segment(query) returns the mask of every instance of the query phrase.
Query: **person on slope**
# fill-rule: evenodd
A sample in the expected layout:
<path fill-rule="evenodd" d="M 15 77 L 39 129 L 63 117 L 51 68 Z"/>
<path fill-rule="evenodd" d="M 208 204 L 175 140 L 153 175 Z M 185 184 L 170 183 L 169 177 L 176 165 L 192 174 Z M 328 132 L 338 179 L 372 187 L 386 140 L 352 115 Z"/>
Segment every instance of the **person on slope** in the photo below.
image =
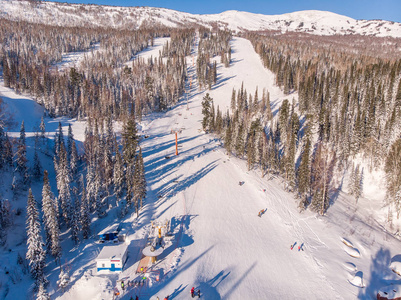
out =
<path fill-rule="evenodd" d="M 199 297 L 200 299 L 200 293 L 201 295 L 200 288 L 197 292 L 198 299 Z"/>
<path fill-rule="evenodd" d="M 195 290 L 194 286 L 193 288 L 192 286 L 191 293 L 191 297 L 194 298 Z"/>

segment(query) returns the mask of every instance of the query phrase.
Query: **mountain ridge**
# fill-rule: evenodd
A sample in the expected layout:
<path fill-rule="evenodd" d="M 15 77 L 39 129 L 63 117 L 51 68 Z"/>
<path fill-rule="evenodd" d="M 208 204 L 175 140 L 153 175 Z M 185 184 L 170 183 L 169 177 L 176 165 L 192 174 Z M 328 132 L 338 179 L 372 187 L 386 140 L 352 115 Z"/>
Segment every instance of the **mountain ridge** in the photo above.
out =
<path fill-rule="evenodd" d="M 43 2 L 39 4 L 33 5 L 28 1 L 0 0 L 0 17 L 18 21 L 25 21 L 60 26 L 78 26 L 107 27 L 129 29 L 136 29 L 142 26 L 153 26 L 158 24 L 170 27 L 193 26 L 204 26 L 209 27 L 216 26 L 222 29 L 227 29 L 236 32 L 270 30 L 278 31 L 283 33 L 288 31 L 308 33 L 316 35 L 358 35 L 401 38 L 401 23 L 382 20 L 356 20 L 352 18 L 327 11 L 311 10 L 298 11 L 279 15 L 267 15 L 234 10 L 230 10 L 217 14 L 192 14 L 165 8 L 149 7 L 135 7 L 105 6 L 90 4 L 72 4 L 53 2 Z"/>

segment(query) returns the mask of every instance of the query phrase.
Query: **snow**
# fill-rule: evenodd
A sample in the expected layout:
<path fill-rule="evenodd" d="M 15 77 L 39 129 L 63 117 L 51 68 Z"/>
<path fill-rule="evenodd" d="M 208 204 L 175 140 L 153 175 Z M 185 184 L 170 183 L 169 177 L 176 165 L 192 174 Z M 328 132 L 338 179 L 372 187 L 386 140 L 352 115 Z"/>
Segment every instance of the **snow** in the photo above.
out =
<path fill-rule="evenodd" d="M 204 299 L 372 299 L 380 288 L 400 279 L 389 267 L 399 254 L 401 242 L 386 230 L 380 220 L 381 212 L 374 209 L 383 205 L 382 198 L 366 191 L 375 191 L 380 183 L 372 181 L 376 189 L 368 186 L 358 203 L 340 189 L 332 198 L 333 203 L 325 216 L 319 216 L 309 211 L 300 214 L 297 209 L 297 201 L 292 194 L 285 191 L 280 178 L 261 177 L 257 170 L 248 171 L 245 161 L 228 155 L 215 137 L 201 131 L 201 100 L 208 92 L 223 112 L 229 107 L 232 88 L 239 89 L 243 81 L 248 93 L 254 93 L 257 86 L 260 94 L 265 87 L 269 92 L 274 113 L 284 98 L 297 101 L 297 93 L 287 96 L 274 84 L 274 75 L 265 69 L 248 40 L 236 37 L 230 42 L 233 50 L 231 67 L 227 68 L 218 63 L 218 82 L 211 90 L 199 91 L 194 83 L 187 96 L 166 113 L 156 113 L 144 116 L 139 128 L 150 137 L 141 142 L 148 185 L 148 197 L 138 219 L 134 213 L 122 220 L 127 227 L 128 257 L 122 273 L 96 276 L 95 261 L 103 246 L 95 243 L 96 233 L 108 226 L 120 222 L 114 213 L 109 213 L 105 218 L 93 220 L 92 229 L 94 237 L 75 246 L 68 238 L 68 233 L 62 233 L 63 256 L 61 262 L 69 274 L 71 282 L 63 292 L 55 285 L 61 269 L 50 259 L 45 271 L 50 281 L 48 291 L 53 299 L 110 299 L 119 280 L 137 280 L 145 276 L 149 280 L 144 286 L 128 287 L 118 299 L 127 300 L 132 296 L 139 295 L 140 299 L 156 299 L 171 295 L 171 299 L 188 299 L 190 288 L 200 289 Z M 14 115 L 16 125 L 9 129 L 13 136 L 18 137 L 20 123 L 24 118 L 28 134 L 33 134 L 34 127 L 45 112 L 28 97 L 16 94 L 0 84 L 0 93 Z M 154 235 L 151 222 L 164 224 L 170 222 L 170 237 L 164 237 L 167 245 L 155 265 L 149 267 L 145 274 L 137 274 L 143 249 Z M 24 217 L 16 218 L 13 235 L 5 248 L 0 249 L 1 268 L 11 268 L 17 251 L 24 252 Z M 44 117 L 50 142 L 60 120 L 65 131 L 71 122 L 76 140 L 82 146 L 85 122 L 64 118 L 51 119 Z M 27 275 L 21 275 L 23 279 L 13 286 L 4 299 L 24 300 L 32 282 Z M 41 152 L 41 159 L 50 171 L 52 190 L 55 191 L 54 173 L 51 169 L 52 160 Z M 174 135 L 171 129 L 178 129 L 179 155 L 175 155 Z M 192 57 L 188 57 L 188 73 L 195 79 L 195 68 L 192 64 Z M 41 185 L 37 184 L 33 186 L 36 199 L 40 199 Z M 13 203 L 24 207 L 26 201 L 25 194 Z M 28 154 L 32 156 L 34 142 L 28 139 Z M 8 277 L 1 271 L 0 280 L 7 283 Z M 153 52 L 149 51 L 141 54 L 145 60 Z M 261 218 L 257 216 L 259 211 L 268 208 Z M 161 42 L 152 50 L 158 52 L 163 43 Z M 11 191 L 2 191 L 11 200 Z M 289 246 L 295 242 L 296 246 L 292 251 Z M 246 182 L 241 186 L 237 183 L 241 181 Z M 304 251 L 298 249 L 302 244 Z"/>
<path fill-rule="evenodd" d="M 128 247 L 129 246 L 124 243 L 121 243 L 121 244 L 109 246 L 104 246 L 99 254 L 97 258 L 97 260 L 106 260 L 114 258 L 119 259 L 121 259 L 124 255 L 127 250 Z"/>
<path fill-rule="evenodd" d="M 200 25 L 212 28 L 212 24 L 216 24 L 221 28 L 229 29 L 236 32 L 246 30 L 277 30 L 283 32 L 290 31 L 303 32 L 320 35 L 332 35 L 337 34 L 344 35 L 353 34 L 401 37 L 401 23 L 378 20 L 357 20 L 330 12 L 314 10 L 310 10 L 288 13 L 280 15 L 265 15 L 239 11 L 226 11 L 219 14 L 208 14 L 202 15 L 185 13 L 168 9 L 151 7 L 125 7 L 73 4 L 50 2 L 44 2 L 34 7 L 28 1 L 6 0 L 0 0 L 0 17 L 16 20 L 26 20 L 34 22 L 63 26 L 79 26 L 129 28 L 138 28 L 145 22 L 152 24 L 160 24 L 170 27 L 190 25 Z"/>
<path fill-rule="evenodd" d="M 388 299 L 396 299 L 397 297 L 401 297 L 401 285 L 397 284 L 393 284 L 395 285 L 388 286 L 380 289 L 381 290 L 377 293 L 382 297 L 386 297 Z"/>

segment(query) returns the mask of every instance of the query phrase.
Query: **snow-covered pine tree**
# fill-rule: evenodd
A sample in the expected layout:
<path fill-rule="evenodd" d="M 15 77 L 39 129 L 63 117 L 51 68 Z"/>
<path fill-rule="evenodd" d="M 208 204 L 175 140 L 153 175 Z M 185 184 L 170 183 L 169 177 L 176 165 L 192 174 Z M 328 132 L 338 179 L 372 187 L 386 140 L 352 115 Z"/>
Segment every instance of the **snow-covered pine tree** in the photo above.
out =
<path fill-rule="evenodd" d="M 138 192 L 140 201 L 139 206 L 140 209 L 144 208 L 143 207 L 143 202 L 146 197 L 147 191 L 147 184 L 145 174 L 145 170 L 142 152 L 141 148 L 140 148 L 138 156 L 139 166 L 139 173 Z"/>
<path fill-rule="evenodd" d="M 32 189 L 29 189 L 27 208 L 27 218 L 26 222 L 27 228 L 27 250 L 26 257 L 29 262 L 30 270 L 32 277 L 38 281 L 42 280 L 44 276 L 43 270 L 45 265 L 45 251 L 43 248 L 43 243 L 41 233 L 41 228 L 39 219 L 39 215 L 36 202 L 32 193 Z"/>
<path fill-rule="evenodd" d="M 71 216 L 72 217 L 71 224 L 71 237 L 75 244 L 78 244 L 79 240 L 79 234 L 81 230 L 80 222 L 81 220 L 80 215 L 81 205 L 78 193 L 78 188 L 74 187 L 74 201 L 73 210 Z"/>
<path fill-rule="evenodd" d="M 202 106 L 202 113 L 203 117 L 202 122 L 202 129 L 206 132 L 208 132 L 210 129 L 210 117 L 211 111 L 210 113 L 211 107 L 211 102 L 214 100 L 210 97 L 209 93 L 205 93 L 207 94 L 203 97 Z"/>
<path fill-rule="evenodd" d="M 124 124 L 123 129 L 122 135 L 123 145 L 123 156 L 124 162 L 126 165 L 130 164 L 134 165 L 135 159 L 138 143 L 137 127 L 134 115 L 131 115 L 127 122 Z"/>
<path fill-rule="evenodd" d="M 70 167 L 71 173 L 73 177 L 77 174 L 78 170 L 78 164 L 79 160 L 78 153 L 75 140 L 73 140 L 72 143 L 70 159 Z"/>
<path fill-rule="evenodd" d="M 401 139 L 398 139 L 393 143 L 387 156 L 385 167 L 387 187 L 387 198 L 391 204 L 395 201 L 396 196 L 401 189 Z M 396 209 L 401 209 L 401 206 L 396 204 Z M 401 210 L 397 210 L 397 216 L 399 216 Z"/>
<path fill-rule="evenodd" d="M 56 132 L 55 131 L 54 147 L 54 151 L 56 155 L 59 155 L 60 149 L 62 144 L 63 146 L 64 144 L 64 139 L 62 127 L 61 122 L 59 122 L 58 128 Z"/>
<path fill-rule="evenodd" d="M 336 156 L 334 152 L 321 142 L 319 142 L 313 160 L 312 159 L 311 176 L 312 200 L 310 205 L 311 209 L 317 212 L 322 215 L 326 212 L 330 204 L 329 197 L 330 184 L 333 176 L 334 168 L 336 161 Z"/>
<path fill-rule="evenodd" d="M 90 222 L 91 224 L 90 217 L 90 209 L 89 200 L 86 194 L 84 179 L 83 175 L 81 175 L 80 182 L 80 186 L 82 187 L 81 192 L 81 199 L 80 218 L 80 222 L 82 234 L 84 239 L 88 239 L 90 235 Z"/>
<path fill-rule="evenodd" d="M 124 177 L 123 164 L 122 160 L 121 155 L 117 147 L 114 161 L 115 160 L 113 168 L 113 175 L 114 191 L 116 195 L 117 199 L 117 201 L 119 201 L 123 194 L 124 186 Z"/>
<path fill-rule="evenodd" d="M 63 291 L 63 292 L 70 282 L 70 278 L 67 271 L 65 271 L 62 267 L 60 272 L 59 279 L 57 282 L 57 284 Z"/>
<path fill-rule="evenodd" d="M 20 136 L 18 142 L 16 157 L 16 170 L 18 173 L 20 177 L 20 182 L 24 184 L 27 184 L 29 178 L 28 175 L 27 159 L 26 152 L 26 137 L 25 130 L 24 121 L 22 121 L 20 131 Z"/>
<path fill-rule="evenodd" d="M 61 255 L 61 250 L 59 238 L 60 232 L 59 227 L 58 214 L 56 208 L 54 195 L 51 191 L 47 170 L 45 170 L 44 173 L 42 195 L 42 204 L 43 218 L 44 226 L 46 234 L 46 243 L 51 254 L 53 256 L 58 260 Z"/>
<path fill-rule="evenodd" d="M 12 145 L 7 133 L 5 135 L 4 150 L 3 154 L 5 165 L 12 167 L 13 163 L 13 155 L 14 157 Z"/>
<path fill-rule="evenodd" d="M 71 124 L 69 124 L 68 128 L 67 145 L 67 158 L 69 162 L 71 157 L 72 151 L 72 147 L 74 139 L 74 137 Z"/>
<path fill-rule="evenodd" d="M 39 157 L 37 152 L 36 147 L 35 147 L 33 163 L 32 174 L 35 179 L 37 179 L 41 178 L 42 174 L 42 168 Z"/>
<path fill-rule="evenodd" d="M 128 164 L 126 168 L 125 179 L 127 191 L 126 194 L 126 208 L 129 209 L 132 205 L 133 200 L 134 202 L 135 185 L 136 183 L 134 177 L 134 164 Z"/>
<path fill-rule="evenodd" d="M 362 177 L 362 173 L 359 168 L 360 168 L 359 163 L 355 168 L 354 172 L 353 173 L 353 178 L 352 182 L 353 184 L 352 189 L 352 194 L 354 195 L 356 203 L 357 203 L 360 197 L 362 192 L 361 189 Z"/>
<path fill-rule="evenodd" d="M 39 126 L 40 132 L 40 139 L 43 145 L 44 143 L 45 145 L 46 135 L 45 137 L 46 131 L 43 115 L 41 118 L 40 128 Z"/>
<path fill-rule="evenodd" d="M 56 171 L 57 187 L 59 194 L 58 198 L 61 206 L 61 212 L 65 223 L 70 227 L 71 215 L 71 193 L 70 189 L 71 175 L 67 159 L 67 153 L 63 143 L 61 143 L 59 153 L 59 160 L 56 166 Z"/>
<path fill-rule="evenodd" d="M 304 211 L 308 203 L 308 195 L 310 188 L 310 156 L 311 146 L 310 139 L 306 136 L 306 142 L 303 151 L 301 155 L 301 161 L 297 173 L 298 191 L 300 198 L 299 206 L 300 211 Z"/>
<path fill-rule="evenodd" d="M 38 291 L 36 296 L 36 300 L 51 300 L 51 299 L 45 288 L 43 280 L 41 280 L 39 284 L 39 286 Z"/>

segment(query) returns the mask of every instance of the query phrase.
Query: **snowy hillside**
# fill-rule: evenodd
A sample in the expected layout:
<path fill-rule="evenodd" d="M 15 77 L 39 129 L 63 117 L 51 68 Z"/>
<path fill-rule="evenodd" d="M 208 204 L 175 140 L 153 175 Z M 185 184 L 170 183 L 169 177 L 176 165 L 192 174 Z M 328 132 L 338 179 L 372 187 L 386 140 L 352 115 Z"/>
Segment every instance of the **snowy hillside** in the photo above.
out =
<path fill-rule="evenodd" d="M 259 57 L 248 40 L 236 37 L 229 43 L 233 50 L 231 68 L 224 68 L 221 62 L 217 64 L 219 75 L 217 83 L 210 91 L 200 91 L 196 85 L 185 84 L 188 92 L 177 105 L 166 113 L 156 113 L 146 116 L 140 124 L 140 133 L 149 137 L 141 142 L 144 157 L 148 190 L 145 206 L 138 219 L 134 213 L 123 220 L 127 230 L 129 256 L 123 273 L 110 275 L 97 275 L 95 268 L 95 259 L 102 246 L 95 243 L 96 236 L 75 246 L 68 238 L 68 232 L 64 234 L 62 264 L 69 272 L 71 283 L 64 291 L 57 287 L 56 281 L 60 271 L 51 259 L 45 269 L 49 282 L 48 291 L 53 299 L 75 300 L 86 299 L 116 299 L 112 296 L 115 286 L 122 292 L 117 299 L 128 300 L 136 295 L 141 299 L 161 299 L 170 294 L 169 300 L 189 299 L 191 286 L 201 290 L 202 299 L 373 299 L 380 287 L 399 282 L 399 278 L 389 267 L 391 262 L 398 259 L 401 242 L 385 231 L 379 222 L 383 216 L 380 206 L 383 196 L 375 194 L 381 183 L 373 180 L 358 203 L 340 190 L 326 216 L 318 216 L 309 210 L 300 215 L 293 194 L 286 192 L 279 178 L 261 177 L 257 170 L 247 171 L 246 162 L 227 155 L 219 140 L 201 130 L 201 101 L 207 92 L 222 109 L 229 109 L 232 88 L 239 89 L 242 83 L 248 91 L 269 89 L 274 114 L 287 96 L 274 83 L 274 75 L 264 68 Z M 151 228 L 152 222 L 160 224 L 170 220 L 172 236 L 166 240 L 166 248 L 157 263 L 146 270 L 144 275 L 138 274 L 142 250 L 148 238 L 155 235 Z M 13 113 L 17 124 L 25 120 L 28 133 L 32 133 L 43 112 L 32 100 L 1 86 L 0 95 Z M 16 233 L 0 251 L 1 269 L 16 270 L 7 260 L 14 261 L 17 253 L 24 250 L 24 221 L 21 217 L 15 221 Z M 19 274 L 21 279 L 14 284 L 2 271 L 0 280 L 7 289 L 6 299 L 20 300 L 28 298 L 24 291 L 31 289 L 32 280 L 26 275 Z M 82 145 L 84 138 L 84 123 L 65 118 L 57 119 L 45 118 L 49 141 L 53 139 L 58 121 L 62 121 L 65 130 L 68 123 L 73 125 L 76 140 Z M 94 220 L 91 230 L 96 233 L 119 220 L 113 212 L 105 218 Z M 158 39 L 153 48 L 143 51 L 139 57 L 157 56 L 166 39 Z M 145 285 L 121 289 L 120 280 L 139 280 L 144 276 L 148 279 Z M 187 57 L 188 75 L 196 81 L 195 67 L 192 62 L 197 56 L 196 44 L 192 49 L 193 57 Z M 68 60 L 78 65 L 80 53 L 63 58 L 68 67 Z M 178 131 L 179 155 L 175 156 L 174 135 L 171 131 Z M 36 199 L 40 199 L 41 186 L 39 182 L 33 187 Z M 17 203 L 23 208 L 27 198 L 22 194 Z M 19 126 L 15 126 L 9 133 L 17 138 Z M 44 154 L 41 158 L 50 167 L 52 162 Z M 32 156 L 33 140 L 28 146 L 28 154 Z M 366 179 L 372 178 L 374 174 L 367 174 Z M 295 92 L 291 97 L 298 98 Z"/>
<path fill-rule="evenodd" d="M 205 15 L 190 14 L 162 8 L 142 7 L 119 7 L 45 2 L 33 7 L 28 1 L 6 0 L 0 0 L 0 16 L 6 18 L 14 20 L 23 20 L 54 25 L 67 26 L 95 26 L 122 28 L 137 28 L 142 25 L 153 26 L 159 24 L 172 27 L 183 26 L 196 26 L 201 25 L 209 27 L 216 24 L 221 28 L 226 28 L 234 31 L 253 30 L 270 30 L 303 32 L 320 35 L 331 35 L 338 34 L 342 35 L 357 34 L 365 35 L 401 37 L 401 23 L 378 20 L 357 20 L 330 12 L 318 11 L 303 11 L 279 15 L 265 15 L 236 11 L 227 11 L 219 14 Z"/>

